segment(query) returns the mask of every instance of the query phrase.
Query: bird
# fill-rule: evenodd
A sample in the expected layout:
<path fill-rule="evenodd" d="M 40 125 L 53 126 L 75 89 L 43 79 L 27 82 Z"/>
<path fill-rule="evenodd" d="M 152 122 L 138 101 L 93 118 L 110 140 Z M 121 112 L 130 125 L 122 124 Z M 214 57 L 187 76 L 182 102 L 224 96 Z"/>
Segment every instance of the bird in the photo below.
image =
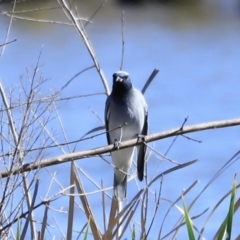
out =
<path fill-rule="evenodd" d="M 105 123 L 107 140 L 108 144 L 113 144 L 118 150 L 111 152 L 111 156 L 114 167 L 114 179 L 113 183 L 114 191 L 114 195 L 119 202 L 121 202 L 126 198 L 127 186 L 127 175 L 132 163 L 134 152 L 134 147 L 131 147 L 123 149 L 119 149 L 121 142 L 139 137 L 144 137 L 148 132 L 148 106 L 144 97 L 140 90 L 135 88 L 132 83 L 128 73 L 124 71 L 118 71 L 113 74 L 113 81 L 111 94 L 107 98 L 105 106 Z M 138 146 L 137 163 L 137 171 L 138 179 L 142 182 L 144 175 L 144 167 L 146 151 L 147 147 L 144 143 Z"/>

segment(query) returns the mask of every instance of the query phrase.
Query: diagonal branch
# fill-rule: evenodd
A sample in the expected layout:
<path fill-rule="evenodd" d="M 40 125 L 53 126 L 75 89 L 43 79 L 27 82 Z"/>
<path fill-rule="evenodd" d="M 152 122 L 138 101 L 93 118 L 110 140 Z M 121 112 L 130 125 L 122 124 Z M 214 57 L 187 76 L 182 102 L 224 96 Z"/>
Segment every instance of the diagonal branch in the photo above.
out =
<path fill-rule="evenodd" d="M 83 25 L 82 24 L 79 20 L 74 14 L 68 6 L 68 5 L 65 0 L 58 0 L 58 2 L 62 8 L 64 12 L 69 19 L 72 23 L 78 33 L 83 40 L 84 43 L 93 61 L 97 71 L 101 79 L 105 89 L 107 95 L 109 95 L 109 89 L 107 81 L 101 69 L 98 61 L 97 60 L 96 55 L 92 46 L 88 38 Z"/>
<path fill-rule="evenodd" d="M 38 169 L 41 168 L 59 164 L 67 162 L 91 157 L 110 152 L 117 150 L 112 143 L 111 145 L 79 152 L 62 155 L 46 159 L 36 162 L 25 164 L 21 167 L 17 168 L 14 168 L 10 171 L 0 171 L 0 178 L 5 178 L 11 175 L 15 175 L 20 173 Z M 211 129 L 230 127 L 240 125 L 240 118 L 236 119 L 220 121 L 216 121 L 187 126 L 158 133 L 153 133 L 155 134 L 148 135 L 143 139 L 136 138 L 132 140 L 125 141 L 121 143 L 120 150 L 125 148 L 139 145 L 144 142 L 145 143 L 151 142 L 162 139 L 184 134 L 188 133 L 201 131 Z"/>

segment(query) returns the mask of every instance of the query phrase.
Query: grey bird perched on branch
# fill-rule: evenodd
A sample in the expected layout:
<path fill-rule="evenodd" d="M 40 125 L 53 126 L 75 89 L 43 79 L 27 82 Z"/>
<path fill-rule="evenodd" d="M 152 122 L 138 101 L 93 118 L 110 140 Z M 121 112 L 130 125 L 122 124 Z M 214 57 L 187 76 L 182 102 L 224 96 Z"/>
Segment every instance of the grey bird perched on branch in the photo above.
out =
<path fill-rule="evenodd" d="M 107 133 L 107 138 L 108 144 L 114 144 L 117 149 L 121 146 L 121 141 L 124 141 L 147 135 L 148 127 L 148 107 L 142 93 L 132 85 L 131 81 L 127 72 L 119 71 L 113 74 L 113 85 L 111 94 L 108 97 L 106 101 L 105 112 L 105 122 Z M 131 166 L 134 152 L 134 147 L 130 147 L 125 149 L 115 151 L 111 153 L 113 163 L 116 168 L 114 170 L 114 194 L 118 201 L 122 201 L 126 198 L 127 180 L 127 175 L 128 171 Z M 146 149 L 145 143 L 138 146 L 137 171 L 139 180 L 142 181 L 144 174 L 144 165 Z"/>

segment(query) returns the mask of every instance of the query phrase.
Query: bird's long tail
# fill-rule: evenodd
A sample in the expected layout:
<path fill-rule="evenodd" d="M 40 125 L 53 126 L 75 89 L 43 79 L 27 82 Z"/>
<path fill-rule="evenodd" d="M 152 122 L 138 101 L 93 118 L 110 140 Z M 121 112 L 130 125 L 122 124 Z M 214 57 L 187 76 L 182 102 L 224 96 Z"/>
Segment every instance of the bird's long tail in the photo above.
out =
<path fill-rule="evenodd" d="M 118 178 L 117 180 L 115 173 L 114 175 L 114 194 L 118 201 L 118 202 L 122 202 L 126 197 L 127 185 L 127 175 L 124 176 L 123 181 L 119 182 Z"/>
<path fill-rule="evenodd" d="M 119 214 L 122 210 L 123 206 L 123 201 L 126 197 L 127 185 L 127 175 L 124 176 L 123 181 L 119 181 L 114 173 L 114 195 L 116 198 L 118 202 L 118 212 Z M 119 240 L 122 233 L 122 226 L 121 222 L 122 220 L 122 216 L 119 220 L 119 224 L 118 229 L 116 240 Z"/>

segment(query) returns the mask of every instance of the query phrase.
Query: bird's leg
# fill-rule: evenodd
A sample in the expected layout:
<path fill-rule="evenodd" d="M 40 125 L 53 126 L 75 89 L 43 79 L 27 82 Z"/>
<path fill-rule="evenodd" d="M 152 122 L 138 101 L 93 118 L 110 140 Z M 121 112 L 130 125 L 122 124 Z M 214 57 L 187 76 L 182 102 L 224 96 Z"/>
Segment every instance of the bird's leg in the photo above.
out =
<path fill-rule="evenodd" d="M 142 141 L 146 142 L 146 137 L 147 136 L 140 134 L 137 135 L 138 141 Z"/>
<path fill-rule="evenodd" d="M 118 151 L 121 146 L 122 134 L 123 134 L 122 127 L 120 129 L 120 139 L 118 140 L 119 139 L 115 139 L 114 143 L 114 147 L 118 149 Z"/>
<path fill-rule="evenodd" d="M 115 138 L 114 144 L 114 148 L 117 148 L 118 151 L 121 146 L 121 142 L 116 139 Z"/>

